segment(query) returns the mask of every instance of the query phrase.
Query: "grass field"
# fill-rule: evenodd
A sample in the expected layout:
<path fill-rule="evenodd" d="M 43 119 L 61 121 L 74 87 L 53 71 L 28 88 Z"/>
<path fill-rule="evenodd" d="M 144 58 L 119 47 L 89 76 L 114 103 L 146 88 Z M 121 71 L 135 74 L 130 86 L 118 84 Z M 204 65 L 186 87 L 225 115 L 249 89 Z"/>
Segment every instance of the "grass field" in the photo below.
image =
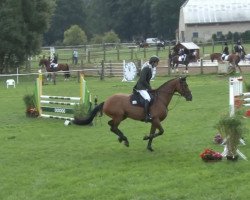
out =
<path fill-rule="evenodd" d="M 209 200 L 248 200 L 250 195 L 248 179 L 250 179 L 249 162 L 241 159 L 235 162 L 225 160 L 214 163 L 204 163 L 198 155 L 206 148 L 211 148 L 222 153 L 223 147 L 213 143 L 213 138 L 218 131 L 214 127 L 221 115 L 229 112 L 228 85 L 228 76 L 207 75 L 205 76 L 189 76 L 187 80 L 193 95 L 193 102 L 187 102 L 175 95 L 169 107 L 169 116 L 162 124 L 165 131 L 164 135 L 155 139 L 153 143 L 154 152 L 146 151 L 146 142 L 142 140 L 143 136 L 149 133 L 150 124 L 135 121 L 128 119 L 122 123 L 120 127 L 130 142 L 130 147 L 128 148 L 118 142 L 116 136 L 110 132 L 107 123 L 109 117 L 96 118 L 93 126 L 86 126 L 82 127 L 74 125 L 64 126 L 63 120 L 25 118 L 25 106 L 22 99 L 25 94 L 31 94 L 34 90 L 34 80 L 21 80 L 16 89 L 6 89 L 3 80 L 0 89 L 1 103 L 0 122 L 0 199 L 7 200 L 102 200 Z M 116 92 L 131 93 L 134 83 L 121 82 L 121 78 L 105 78 L 104 82 L 96 78 L 86 77 L 87 83 L 93 96 L 97 94 L 99 103 Z M 44 94 L 71 96 L 79 96 L 79 85 L 76 79 L 66 82 L 57 80 L 57 85 L 46 85 L 43 90 Z M 247 146 L 240 146 L 240 151 L 250 158 L 249 135 L 244 135 Z M 158 87 L 171 77 L 158 77 L 152 83 L 153 88 Z M 247 128 L 250 128 L 250 119 L 245 119 Z M 249 73 L 245 79 L 250 80 Z"/>

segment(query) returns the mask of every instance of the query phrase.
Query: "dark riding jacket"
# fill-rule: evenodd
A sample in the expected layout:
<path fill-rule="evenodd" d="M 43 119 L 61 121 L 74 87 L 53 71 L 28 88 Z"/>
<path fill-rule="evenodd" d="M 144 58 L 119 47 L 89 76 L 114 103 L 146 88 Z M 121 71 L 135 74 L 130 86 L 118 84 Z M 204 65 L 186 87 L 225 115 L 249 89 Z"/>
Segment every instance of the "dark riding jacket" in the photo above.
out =
<path fill-rule="evenodd" d="M 57 57 L 56 55 L 52 61 L 52 63 L 58 64 L 56 63 L 58 62 L 57 59 L 58 61 Z"/>
<path fill-rule="evenodd" d="M 235 53 L 239 53 L 244 52 L 244 47 L 241 45 L 235 45 L 234 48 Z"/>
<path fill-rule="evenodd" d="M 229 51 L 227 45 L 224 49 L 223 53 L 227 55 L 229 55 Z"/>
<path fill-rule="evenodd" d="M 140 74 L 140 78 L 139 79 L 134 87 L 135 90 L 151 90 L 150 81 L 152 77 L 152 72 L 151 65 L 146 65 L 148 66 L 145 66 L 142 70 Z"/>

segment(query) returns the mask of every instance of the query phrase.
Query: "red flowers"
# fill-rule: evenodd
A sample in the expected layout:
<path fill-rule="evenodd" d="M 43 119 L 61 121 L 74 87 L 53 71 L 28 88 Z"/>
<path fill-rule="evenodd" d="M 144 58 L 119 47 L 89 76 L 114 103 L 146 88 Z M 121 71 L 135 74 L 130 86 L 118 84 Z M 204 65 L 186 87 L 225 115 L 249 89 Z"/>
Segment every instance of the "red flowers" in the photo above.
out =
<path fill-rule="evenodd" d="M 201 157 L 203 161 L 217 161 L 222 160 L 222 155 L 218 152 L 216 152 L 211 149 L 205 149 L 203 153 L 200 154 L 200 158 Z"/>
<path fill-rule="evenodd" d="M 38 117 L 39 115 L 39 113 L 36 108 L 31 107 L 27 109 L 26 112 L 26 116 L 31 117 Z"/>
<path fill-rule="evenodd" d="M 221 144 L 223 141 L 223 139 L 220 133 L 217 133 L 214 138 L 214 142 L 217 144 Z"/>

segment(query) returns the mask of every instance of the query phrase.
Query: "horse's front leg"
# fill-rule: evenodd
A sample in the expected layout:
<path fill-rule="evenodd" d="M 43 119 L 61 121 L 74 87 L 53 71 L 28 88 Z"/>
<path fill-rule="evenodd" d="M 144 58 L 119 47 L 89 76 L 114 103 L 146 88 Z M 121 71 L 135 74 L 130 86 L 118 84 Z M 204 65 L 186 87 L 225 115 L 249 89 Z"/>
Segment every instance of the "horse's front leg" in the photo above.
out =
<path fill-rule="evenodd" d="M 146 140 L 150 140 L 148 142 L 147 149 L 151 151 L 153 151 L 152 146 L 152 142 L 154 138 L 159 136 L 163 134 L 164 132 L 164 130 L 161 125 L 159 121 L 155 122 L 152 122 L 151 128 L 149 136 L 146 136 L 142 139 Z M 156 133 L 156 129 L 160 130 L 159 131 L 159 132 Z"/>
<path fill-rule="evenodd" d="M 156 129 L 156 127 L 151 124 L 151 128 L 149 136 L 144 136 L 143 140 L 148 140 L 147 148 L 149 151 L 153 151 L 152 147 L 152 143 Z"/>
<path fill-rule="evenodd" d="M 177 74 L 179 72 L 178 65 L 179 67 L 179 63 L 177 62 L 175 67 Z"/>
<path fill-rule="evenodd" d="M 184 65 L 186 66 L 184 72 L 184 73 L 188 74 L 188 64 Z"/>

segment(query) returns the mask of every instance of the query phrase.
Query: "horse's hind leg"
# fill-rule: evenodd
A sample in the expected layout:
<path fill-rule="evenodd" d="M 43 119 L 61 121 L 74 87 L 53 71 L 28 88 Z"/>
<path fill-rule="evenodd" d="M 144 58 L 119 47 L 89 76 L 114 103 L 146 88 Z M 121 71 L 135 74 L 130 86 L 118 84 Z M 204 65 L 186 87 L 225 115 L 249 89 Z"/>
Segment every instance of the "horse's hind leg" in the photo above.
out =
<path fill-rule="evenodd" d="M 121 144 L 122 141 L 124 141 L 124 145 L 128 147 L 129 147 L 129 142 L 126 136 L 124 136 L 124 135 L 118 128 L 118 126 L 120 122 L 119 123 L 115 123 L 114 120 L 110 120 L 108 123 L 110 126 L 110 130 L 118 136 L 118 140 Z"/>
<path fill-rule="evenodd" d="M 188 65 L 186 65 L 184 72 L 184 73 L 188 74 Z"/>

